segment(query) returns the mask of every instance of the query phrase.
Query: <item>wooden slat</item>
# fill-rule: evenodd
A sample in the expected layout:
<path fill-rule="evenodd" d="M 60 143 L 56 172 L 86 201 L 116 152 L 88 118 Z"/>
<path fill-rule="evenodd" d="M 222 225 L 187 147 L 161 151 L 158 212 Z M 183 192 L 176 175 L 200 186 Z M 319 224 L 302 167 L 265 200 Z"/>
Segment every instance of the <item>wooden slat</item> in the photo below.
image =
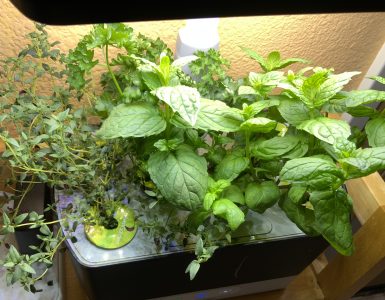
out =
<path fill-rule="evenodd" d="M 348 191 L 349 195 L 353 198 L 354 206 L 354 211 L 358 219 L 362 224 L 369 219 L 372 214 L 381 206 L 385 205 L 385 184 L 381 176 L 377 172 L 368 176 L 361 178 L 349 180 L 346 184 Z"/>
<path fill-rule="evenodd" d="M 372 280 L 385 269 L 385 236 L 384 232 L 385 224 L 385 206 L 381 206 L 375 212 L 358 231 L 354 237 L 354 241 L 356 249 L 353 255 L 349 257 L 340 255 L 336 256 L 318 275 L 318 282 L 325 296 L 325 299 L 332 300 L 348 299 Z"/>
<path fill-rule="evenodd" d="M 63 300 L 87 300 L 88 298 L 84 290 L 81 285 L 71 261 L 69 250 L 67 250 L 63 253 L 60 253 L 61 265 L 60 263 L 61 273 L 60 280 L 60 284 Z"/>
<path fill-rule="evenodd" d="M 274 291 L 232 298 L 232 300 L 323 300 L 324 298 L 323 294 L 321 290 L 318 285 L 314 270 L 313 265 L 309 265 L 308 267 L 303 270 L 300 274 L 296 276 L 292 282 L 283 290 Z"/>

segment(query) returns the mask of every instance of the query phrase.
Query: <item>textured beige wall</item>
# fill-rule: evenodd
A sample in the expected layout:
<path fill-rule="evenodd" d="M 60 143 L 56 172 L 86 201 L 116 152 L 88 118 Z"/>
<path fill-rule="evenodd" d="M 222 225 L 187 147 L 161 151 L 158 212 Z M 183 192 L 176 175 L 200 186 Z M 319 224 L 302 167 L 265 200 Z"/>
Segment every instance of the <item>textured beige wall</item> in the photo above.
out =
<path fill-rule="evenodd" d="M 326 67 L 334 67 L 337 72 L 357 70 L 365 74 L 374 58 L 385 41 L 385 13 L 364 13 L 358 14 L 301 15 L 293 16 L 280 16 L 225 18 L 220 19 L 219 29 L 221 41 L 221 53 L 232 62 L 231 75 L 238 77 L 246 74 L 250 71 L 258 69 L 256 64 L 245 56 L 240 49 L 240 45 L 252 48 L 264 55 L 273 50 L 279 50 L 284 57 L 301 57 L 312 61 L 314 65 L 318 65 Z M 0 55 L 12 55 L 17 53 L 20 46 L 25 43 L 24 35 L 33 30 L 33 23 L 17 11 L 8 0 L 0 0 Z M 186 23 L 182 20 L 172 20 L 174 21 L 140 22 L 129 23 L 135 30 L 151 37 L 161 37 L 174 51 L 178 29 Z M 91 28 L 88 24 L 79 26 L 46 26 L 52 41 L 58 40 L 63 43 L 59 46 L 64 50 L 75 46 L 77 40 Z M 354 87 L 358 85 L 360 77 L 351 82 Z"/>

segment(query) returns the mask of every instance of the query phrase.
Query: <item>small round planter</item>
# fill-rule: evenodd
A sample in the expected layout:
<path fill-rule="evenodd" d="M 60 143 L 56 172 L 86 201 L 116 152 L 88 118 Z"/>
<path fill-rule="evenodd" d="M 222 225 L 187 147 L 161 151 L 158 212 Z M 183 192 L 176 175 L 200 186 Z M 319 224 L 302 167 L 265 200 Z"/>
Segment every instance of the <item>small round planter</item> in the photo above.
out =
<path fill-rule="evenodd" d="M 120 205 L 114 214 L 114 217 L 118 223 L 117 227 L 112 229 L 108 229 L 103 226 L 98 224 L 94 225 L 85 224 L 84 227 L 85 234 L 88 240 L 95 245 L 101 248 L 106 249 L 116 249 L 121 247 L 129 243 L 134 237 L 137 231 L 138 226 L 135 222 L 135 216 L 133 210 L 127 207 L 128 206 Z"/>

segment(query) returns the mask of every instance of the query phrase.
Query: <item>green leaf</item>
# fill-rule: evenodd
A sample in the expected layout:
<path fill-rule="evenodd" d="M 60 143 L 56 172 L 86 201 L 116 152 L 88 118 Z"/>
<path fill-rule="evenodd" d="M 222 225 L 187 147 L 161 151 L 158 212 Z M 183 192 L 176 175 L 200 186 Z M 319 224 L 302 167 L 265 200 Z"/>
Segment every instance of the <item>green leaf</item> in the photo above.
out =
<path fill-rule="evenodd" d="M 248 77 L 250 84 L 258 94 L 264 97 L 270 92 L 280 83 L 283 78 L 283 72 L 275 71 L 270 71 L 272 72 L 264 73 L 260 73 L 250 72 Z"/>
<path fill-rule="evenodd" d="M 154 72 L 144 71 L 140 73 L 144 82 L 150 90 L 156 90 L 156 89 L 161 87 L 162 85 L 162 83 L 158 75 Z"/>
<path fill-rule="evenodd" d="M 189 273 L 190 279 L 191 280 L 193 280 L 198 272 L 200 268 L 200 264 L 197 260 L 193 260 L 188 266 L 186 269 L 185 273 Z"/>
<path fill-rule="evenodd" d="M 201 106 L 200 101 L 200 95 L 197 89 L 186 86 L 180 85 L 179 86 L 169 87 L 162 87 L 157 89 L 153 92 L 158 98 L 166 103 L 171 107 L 174 112 L 178 112 L 181 117 L 191 125 L 194 126 L 197 120 L 199 110 Z"/>
<path fill-rule="evenodd" d="M 182 209 L 193 210 L 197 209 L 202 206 L 203 200 L 206 193 L 208 177 L 206 160 L 187 147 L 182 145 L 174 152 L 159 152 L 151 154 L 148 163 L 148 171 L 151 178 L 167 201 Z"/>
<path fill-rule="evenodd" d="M 324 189 L 332 187 L 336 187 L 340 186 L 344 178 L 344 174 L 342 170 L 338 168 L 335 164 L 327 160 L 321 158 L 315 157 L 304 157 L 290 160 L 285 164 L 280 173 L 280 177 L 281 181 L 287 181 L 291 183 L 298 183 L 310 186 L 317 189 Z"/>
<path fill-rule="evenodd" d="M 351 133 L 349 124 L 344 121 L 340 120 L 332 119 L 325 117 L 321 117 L 309 120 L 308 120 L 301 123 L 297 128 L 304 130 L 311 134 L 315 136 L 319 139 L 328 143 L 331 144 L 335 143 L 337 138 L 342 138 L 347 139 Z"/>
<path fill-rule="evenodd" d="M 310 113 L 309 110 L 305 104 L 301 101 L 283 97 L 280 99 L 280 103 L 278 107 L 278 110 L 284 119 L 289 123 L 296 126 L 307 120 L 311 119 Z M 319 114 L 316 115 L 319 116 Z"/>
<path fill-rule="evenodd" d="M 186 221 L 186 225 L 190 233 L 191 232 L 195 232 L 199 226 L 203 224 L 206 219 L 211 215 L 211 211 L 200 210 L 196 210 L 198 211 L 191 212 L 188 217 Z"/>
<path fill-rule="evenodd" d="M 166 122 L 160 114 L 158 110 L 149 104 L 145 103 L 135 103 L 131 104 L 121 104 L 114 108 L 108 118 L 103 123 L 99 131 L 97 131 L 97 136 L 106 139 L 110 139 L 120 137 L 141 137 L 155 135 L 165 130 L 166 126 Z"/>
<path fill-rule="evenodd" d="M 200 256 L 203 255 L 204 251 L 204 245 L 203 241 L 201 237 L 200 236 L 197 240 L 195 247 L 195 254 L 196 256 Z"/>
<path fill-rule="evenodd" d="M 5 212 L 2 212 L 3 222 L 4 225 L 7 226 L 11 224 L 10 218 L 8 216 Z"/>
<path fill-rule="evenodd" d="M 19 264 L 20 268 L 24 271 L 31 274 L 36 274 L 35 270 L 29 265 L 26 263 L 23 262 Z"/>
<path fill-rule="evenodd" d="M 372 118 L 380 114 L 380 112 L 374 108 L 363 105 L 358 105 L 358 106 L 346 108 L 348 109 L 346 111 L 351 115 L 355 117 L 370 117 Z"/>
<path fill-rule="evenodd" d="M 352 255 L 354 249 L 353 244 L 352 227 L 351 229 L 350 219 L 351 205 L 348 199 L 346 192 L 342 190 L 338 190 L 334 192 L 315 192 L 310 195 L 310 200 L 314 208 L 316 227 L 326 240 L 340 253 L 344 255 Z"/>
<path fill-rule="evenodd" d="M 342 95 L 346 97 L 344 100 L 347 107 L 355 107 L 363 104 L 367 104 L 375 102 L 385 101 L 385 91 L 371 90 L 352 90 L 354 91 L 345 92 L 341 92 Z"/>
<path fill-rule="evenodd" d="M 170 77 L 170 73 L 171 69 L 170 58 L 164 53 L 162 53 L 160 59 L 159 70 L 162 75 L 163 79 L 164 79 L 164 83 L 168 84 Z"/>
<path fill-rule="evenodd" d="M 385 146 L 385 119 L 383 116 L 382 118 L 378 118 L 370 120 L 366 123 L 365 130 L 366 133 L 368 138 L 368 142 L 371 147 L 378 147 Z"/>
<path fill-rule="evenodd" d="M 163 151 L 172 151 L 176 149 L 177 149 L 177 147 L 183 143 L 183 140 L 176 138 L 174 139 L 167 140 L 165 139 L 161 139 L 154 143 L 154 145 L 158 150 Z"/>
<path fill-rule="evenodd" d="M 335 74 L 329 75 L 325 70 L 315 73 L 311 76 L 305 79 L 301 87 L 300 99 L 309 107 L 312 108 L 320 107 L 321 106 L 334 96 L 350 81 L 352 77 L 360 73 L 361 72 L 347 72 L 339 74 Z"/>
<path fill-rule="evenodd" d="M 315 220 L 314 211 L 306 208 L 303 205 L 294 203 L 293 201 L 287 197 L 282 197 L 280 201 L 279 200 L 279 205 L 284 212 L 285 212 L 287 216 L 292 222 L 296 224 L 298 228 L 308 235 L 311 236 L 315 236 L 319 235 L 318 231 L 314 227 Z"/>
<path fill-rule="evenodd" d="M 240 125 L 240 129 L 245 131 L 254 132 L 258 132 L 265 133 L 269 132 L 275 128 L 277 123 L 276 121 L 267 118 L 261 117 L 255 117 L 257 118 L 252 118 L 247 120 Z"/>
<path fill-rule="evenodd" d="M 347 174 L 348 175 L 348 179 L 361 177 L 366 176 L 374 172 L 385 168 L 385 147 L 373 147 L 375 148 L 358 149 L 351 154 L 351 157 L 340 159 L 339 162 Z"/>
<path fill-rule="evenodd" d="M 17 148 L 21 147 L 20 146 L 17 140 L 13 138 L 8 138 L 7 137 L 6 142 L 13 146 Z"/>
<path fill-rule="evenodd" d="M 197 122 L 194 127 L 207 131 L 210 130 L 227 132 L 231 132 L 238 131 L 241 124 L 244 120 L 241 111 L 235 108 L 231 108 L 221 101 L 215 101 L 201 98 L 201 108 L 198 114 Z"/>
<path fill-rule="evenodd" d="M 232 202 L 231 200 L 227 199 L 220 199 L 215 201 L 212 207 L 213 213 L 215 215 L 227 220 L 229 226 L 233 231 L 237 229 L 244 221 L 244 214 L 237 205 Z"/>
<path fill-rule="evenodd" d="M 300 141 L 299 137 L 288 135 L 283 136 L 285 137 L 275 137 L 271 139 L 263 141 L 257 144 L 256 147 L 252 148 L 252 154 L 256 157 L 262 160 L 270 160 L 281 156 L 295 148 Z"/>
<path fill-rule="evenodd" d="M 253 95 L 257 94 L 255 90 L 250 86 L 240 86 L 238 89 L 238 95 Z"/>
<path fill-rule="evenodd" d="M 266 60 L 267 69 L 270 71 L 274 70 L 279 67 L 281 59 L 280 53 L 277 51 L 273 51 L 268 54 L 267 61 Z"/>
<path fill-rule="evenodd" d="M 231 185 L 225 189 L 222 194 L 222 198 L 225 198 L 230 200 L 235 203 L 237 203 L 241 205 L 243 205 L 245 204 L 245 200 L 244 195 L 240 188 L 238 186 L 234 185 Z"/>
<path fill-rule="evenodd" d="M 266 209 L 274 205 L 280 198 L 280 191 L 278 187 L 274 182 L 270 181 L 265 181 L 259 184 L 257 183 L 250 183 L 247 187 L 245 193 L 245 202 L 247 206 L 251 209 L 260 213 L 264 213 Z"/>
<path fill-rule="evenodd" d="M 203 207 L 206 211 L 210 210 L 211 207 L 213 203 L 216 199 L 216 194 L 212 193 L 206 193 L 205 198 L 204 196 Z"/>
<path fill-rule="evenodd" d="M 243 111 L 244 114 L 247 115 L 247 118 L 250 118 L 261 112 L 263 110 L 269 107 L 276 106 L 280 104 L 280 101 L 277 99 L 272 99 L 268 100 L 263 100 L 255 102 L 244 108 Z"/>
<path fill-rule="evenodd" d="M 20 259 L 20 255 L 16 248 L 12 245 L 11 245 L 9 249 L 8 255 L 11 261 L 15 263 L 18 263 Z"/>
<path fill-rule="evenodd" d="M 279 65 L 278 69 L 281 69 L 286 67 L 292 64 L 297 63 L 302 63 L 306 64 L 310 62 L 309 61 L 304 59 L 296 58 L 291 58 L 283 60 L 282 60 Z"/>
<path fill-rule="evenodd" d="M 218 195 L 219 194 L 225 189 L 231 185 L 231 181 L 230 180 L 220 179 L 217 181 L 215 181 L 210 178 L 209 179 L 209 191 L 214 194 Z"/>
<path fill-rule="evenodd" d="M 303 203 L 302 200 L 307 190 L 307 186 L 306 185 L 298 184 L 293 184 L 288 193 L 288 197 L 293 203 L 298 205 Z"/>
<path fill-rule="evenodd" d="M 236 178 L 239 174 L 247 168 L 249 164 L 249 161 L 240 150 L 239 152 L 234 152 L 226 155 L 221 162 L 217 165 L 215 169 L 214 178 L 217 180 L 222 179 L 226 179 L 231 181 Z"/>
<path fill-rule="evenodd" d="M 302 135 L 297 135 L 297 136 L 299 139 L 299 143 L 292 149 L 288 152 L 281 157 L 283 158 L 290 159 L 299 158 L 305 156 L 309 149 L 308 139 Z"/>
<path fill-rule="evenodd" d="M 40 230 L 39 230 L 42 234 L 47 235 L 47 236 L 51 234 L 51 232 L 47 225 L 45 224 L 43 224 L 40 228 Z"/>
<path fill-rule="evenodd" d="M 27 217 L 28 215 L 28 213 L 24 213 L 22 214 L 21 214 L 14 218 L 14 223 L 17 225 L 21 224 Z"/>
<path fill-rule="evenodd" d="M 260 55 L 251 49 L 245 47 L 241 47 L 241 49 L 253 59 L 256 60 L 263 70 L 266 72 L 268 71 L 266 62 L 264 58 Z"/>
<path fill-rule="evenodd" d="M 370 76 L 372 77 L 368 77 L 380 83 L 385 84 L 385 78 L 380 76 Z"/>

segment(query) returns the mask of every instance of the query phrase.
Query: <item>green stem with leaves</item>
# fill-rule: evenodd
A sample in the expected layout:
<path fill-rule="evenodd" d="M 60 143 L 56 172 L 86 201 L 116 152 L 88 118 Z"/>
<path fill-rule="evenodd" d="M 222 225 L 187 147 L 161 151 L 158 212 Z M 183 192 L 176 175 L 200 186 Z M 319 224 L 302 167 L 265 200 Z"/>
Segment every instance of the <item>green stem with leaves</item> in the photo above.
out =
<path fill-rule="evenodd" d="M 110 65 L 109 60 L 108 48 L 108 44 L 107 43 L 105 50 L 105 58 L 107 67 L 109 72 L 116 87 L 121 97 L 122 95 L 123 97 L 123 93 L 121 89 L 113 72 Z"/>

